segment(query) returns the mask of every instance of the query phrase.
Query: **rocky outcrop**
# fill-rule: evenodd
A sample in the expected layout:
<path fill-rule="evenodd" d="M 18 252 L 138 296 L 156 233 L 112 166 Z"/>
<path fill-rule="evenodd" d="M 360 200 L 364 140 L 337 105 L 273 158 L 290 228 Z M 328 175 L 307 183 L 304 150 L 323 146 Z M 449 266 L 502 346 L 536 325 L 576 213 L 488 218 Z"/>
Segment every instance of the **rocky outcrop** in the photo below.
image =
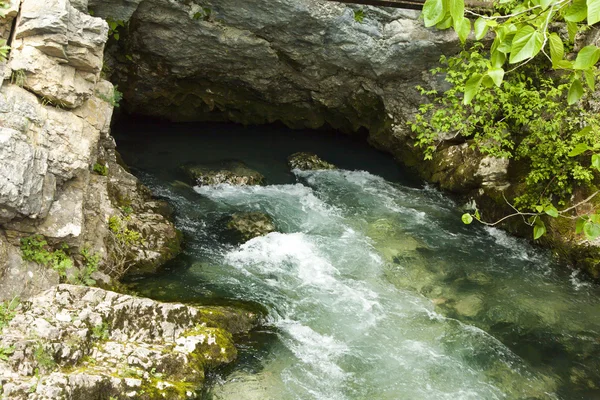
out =
<path fill-rule="evenodd" d="M 0 25 L 5 38 L 13 37 L 12 47 L 0 91 L 0 246 L 7 255 L 0 262 L 0 301 L 18 296 L 26 297 L 68 278 L 64 270 L 59 273 L 49 265 L 35 265 L 36 255 L 22 256 L 21 239 L 40 234 L 49 245 L 42 250 L 52 253 L 53 249 L 64 250 L 74 268 L 87 269 L 86 275 L 99 268 L 116 279 L 128 271 L 152 271 L 179 252 L 181 238 L 170 221 L 158 211 L 164 207 L 151 199 L 150 192 L 117 163 L 114 141 L 110 135 L 110 122 L 115 101 L 113 84 L 100 78 L 104 46 L 108 30 L 106 22 L 80 11 L 83 5 L 79 1 L 76 8 L 67 0 L 10 2 L 9 12 Z M 111 220 L 121 221 L 119 227 L 110 224 Z M 82 253 L 87 254 L 94 262 L 87 262 Z"/>
<path fill-rule="evenodd" d="M 253 313 L 218 307 L 193 307 L 173 303 L 167 304 L 84 286 L 59 285 L 22 304 L 18 313 L 4 330 L 0 341 L 5 357 L 0 357 L 0 393 L 7 399 L 48 399 L 71 398 L 81 400 L 110 399 L 179 399 L 194 398 L 203 383 L 205 369 L 234 361 L 236 353 L 231 334 L 246 332 L 256 325 L 259 316 Z"/>
<path fill-rule="evenodd" d="M 337 169 L 334 165 L 323 160 L 315 154 L 303 152 L 293 154 L 288 157 L 288 162 L 289 166 L 293 169 L 306 170 L 320 170 Z"/>
<path fill-rule="evenodd" d="M 253 238 L 265 235 L 276 231 L 276 227 L 271 217 L 261 212 L 250 212 L 248 213 L 237 213 L 233 215 L 227 224 L 227 230 L 234 242 L 245 242 Z"/>
<path fill-rule="evenodd" d="M 242 186 L 247 185 L 259 185 L 264 183 L 264 176 L 258 172 L 250 168 L 243 163 L 238 161 L 226 161 L 215 165 L 185 165 L 182 168 L 193 184 L 200 185 L 214 185 L 223 184 L 238 185 Z"/>

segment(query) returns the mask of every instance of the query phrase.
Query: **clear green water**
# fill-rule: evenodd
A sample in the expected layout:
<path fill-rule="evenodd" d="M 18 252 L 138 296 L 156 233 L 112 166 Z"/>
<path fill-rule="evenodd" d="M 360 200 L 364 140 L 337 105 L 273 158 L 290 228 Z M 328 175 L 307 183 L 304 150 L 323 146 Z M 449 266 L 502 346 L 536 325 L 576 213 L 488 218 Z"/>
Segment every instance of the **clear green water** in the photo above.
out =
<path fill-rule="evenodd" d="M 462 225 L 456 203 L 435 190 L 420 184 L 388 157 L 351 138 L 320 132 L 300 132 L 274 127 L 246 128 L 233 125 L 155 125 L 132 121 L 115 127 L 120 152 L 138 177 L 175 207 L 176 222 L 188 242 L 184 253 L 159 275 L 137 278 L 131 283 L 136 290 L 153 298 L 215 304 L 242 301 L 258 303 L 268 310 L 266 326 L 240 339 L 240 361 L 232 367 L 212 373 L 212 386 L 203 396 L 207 399 L 320 399 L 600 399 L 600 288 L 584 281 L 564 266 L 555 265 L 549 255 L 497 230 Z M 209 162 L 237 158 L 265 175 L 270 185 L 259 187 L 212 187 L 192 188 L 175 182 L 182 179 L 178 166 L 188 162 Z M 223 218 L 237 211 L 267 211 L 281 230 L 238 246 L 222 243 Z M 285 159 L 294 151 L 313 151 L 344 169 L 337 171 L 289 173 Z"/>

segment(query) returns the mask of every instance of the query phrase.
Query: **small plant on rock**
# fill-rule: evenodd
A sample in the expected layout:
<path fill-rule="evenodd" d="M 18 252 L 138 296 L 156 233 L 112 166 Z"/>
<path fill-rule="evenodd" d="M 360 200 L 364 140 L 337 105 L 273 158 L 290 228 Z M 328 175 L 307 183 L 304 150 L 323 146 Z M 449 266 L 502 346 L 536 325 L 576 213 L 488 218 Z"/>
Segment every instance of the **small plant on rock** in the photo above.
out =
<path fill-rule="evenodd" d="M 20 70 L 13 70 L 11 76 L 11 83 L 20 87 L 23 87 L 26 81 L 26 75 L 24 70 L 22 69 L 18 69 Z"/>
<path fill-rule="evenodd" d="M 42 265 L 50 267 L 58 272 L 59 276 L 64 280 L 67 276 L 67 270 L 73 267 L 73 260 L 66 253 L 69 247 L 65 244 L 61 245 L 61 249 L 55 250 L 50 247 L 45 239 L 42 235 L 33 235 L 33 236 L 22 238 L 20 247 L 24 260 L 35 262 Z"/>
<path fill-rule="evenodd" d="M 361 9 L 354 11 L 354 20 L 357 22 L 362 24 L 364 20 L 365 15 L 363 10 Z"/>
<path fill-rule="evenodd" d="M 108 172 L 108 168 L 105 164 L 99 163 L 98 162 L 93 165 L 93 171 L 102 176 L 107 176 Z"/>
<path fill-rule="evenodd" d="M 7 324 L 13 319 L 16 314 L 15 311 L 19 304 L 19 299 L 15 297 L 9 302 L 0 302 L 0 333 Z"/>
<path fill-rule="evenodd" d="M 10 347 L 0 347 L 0 360 L 5 361 L 7 361 L 12 353 L 13 355 L 15 348 L 12 346 L 8 346 Z"/>

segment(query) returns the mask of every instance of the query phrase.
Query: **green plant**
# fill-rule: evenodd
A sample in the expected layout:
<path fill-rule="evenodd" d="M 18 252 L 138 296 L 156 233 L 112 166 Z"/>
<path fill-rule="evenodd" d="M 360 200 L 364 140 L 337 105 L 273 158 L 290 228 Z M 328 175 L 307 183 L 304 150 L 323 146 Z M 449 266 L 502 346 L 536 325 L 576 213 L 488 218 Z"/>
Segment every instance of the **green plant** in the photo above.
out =
<path fill-rule="evenodd" d="M 93 171 L 102 176 L 107 176 L 108 174 L 108 169 L 107 165 L 99 163 L 95 163 L 93 166 Z"/>
<path fill-rule="evenodd" d="M 92 328 L 92 336 L 94 339 L 101 340 L 107 340 L 109 337 L 109 328 L 108 323 L 104 322 L 101 324 L 97 325 Z"/>
<path fill-rule="evenodd" d="M 125 27 L 125 21 L 121 20 L 114 20 L 113 18 L 109 17 L 106 20 L 107 23 L 109 28 L 108 35 L 108 37 L 118 41 L 120 38 L 120 36 L 119 32 L 120 28 Z"/>
<path fill-rule="evenodd" d="M 135 251 L 131 251 L 136 247 L 139 247 L 145 243 L 141 233 L 128 227 L 127 224 L 130 218 L 129 216 L 122 218 L 116 215 L 114 215 L 109 218 L 108 222 L 110 246 L 109 255 L 110 263 L 113 269 L 113 275 L 121 276 L 126 272 L 129 267 L 135 263 Z"/>
<path fill-rule="evenodd" d="M 20 87 L 23 87 L 26 81 L 26 75 L 24 70 L 22 69 L 18 69 L 20 70 L 13 70 L 11 76 L 11 83 Z"/>
<path fill-rule="evenodd" d="M 534 239 L 538 238 L 547 231 L 540 215 L 572 218 L 573 206 L 558 212 L 557 207 L 565 205 L 576 187 L 589 187 L 595 179 L 594 171 L 600 171 L 600 144 L 598 140 L 600 133 L 600 118 L 586 107 L 565 104 L 574 76 L 548 73 L 548 66 L 543 62 L 531 63 L 498 83 L 491 77 L 483 78 L 486 90 L 477 91 L 466 106 L 463 101 L 473 76 L 480 76 L 487 70 L 489 62 L 481 44 L 477 44 L 470 49 L 462 51 L 459 56 L 441 59 L 442 66 L 432 70 L 433 75 L 443 73 L 451 88 L 442 94 L 420 87 L 421 94 L 431 97 L 431 103 L 421 105 L 418 114 L 410 125 L 417 138 L 417 145 L 424 148 L 425 159 L 431 159 L 437 148 L 450 133 L 455 138 L 462 136 L 476 149 L 485 155 L 513 159 L 525 165 L 527 170 L 524 179 L 524 189 L 514 200 L 513 209 L 520 210 L 510 216 L 519 215 L 529 218 L 527 222 L 534 228 Z M 598 218 L 593 214 L 583 218 L 582 232 L 592 239 Z M 484 222 L 478 213 L 463 215 L 463 222 L 469 223 L 474 219 Z M 589 94 L 581 102 L 587 104 Z"/>
<path fill-rule="evenodd" d="M 113 86 L 113 92 L 108 96 L 102 93 L 98 92 L 96 93 L 99 98 L 105 101 L 110 104 L 114 107 L 118 108 L 123 97 L 123 93 L 118 90 L 118 85 Z"/>
<path fill-rule="evenodd" d="M 134 210 L 133 209 L 130 205 L 126 205 L 119 208 L 121 209 L 121 210 L 125 216 L 128 216 L 133 213 Z"/>
<path fill-rule="evenodd" d="M 6 40 L 0 40 L 0 62 L 6 60 L 6 59 L 11 48 L 10 47 L 6 45 Z"/>
<path fill-rule="evenodd" d="M 98 266 L 101 259 L 100 254 L 96 253 L 92 253 L 88 247 L 83 247 L 80 251 L 80 255 L 82 256 L 83 264 L 78 275 L 78 280 L 83 284 L 88 286 L 92 286 L 96 284 L 96 281 L 90 276 L 98 270 Z"/>
<path fill-rule="evenodd" d="M 7 361 L 12 354 L 14 353 L 15 349 L 13 346 L 8 346 L 10 347 L 0 347 L 0 360 L 5 361 Z"/>
<path fill-rule="evenodd" d="M 38 343 L 34 350 L 33 356 L 39 367 L 43 370 L 48 371 L 52 371 L 56 366 L 56 362 L 52 354 L 44 347 L 42 343 Z"/>
<path fill-rule="evenodd" d="M 59 276 L 64 280 L 67 276 L 67 270 L 73 267 L 73 261 L 65 252 L 68 248 L 67 244 L 63 244 L 60 249 L 55 250 L 50 247 L 45 239 L 42 235 L 34 235 L 28 237 L 22 238 L 20 247 L 24 260 L 32 261 L 42 265 L 50 267 L 58 272 Z"/>
<path fill-rule="evenodd" d="M 212 13 L 212 9 L 211 9 L 207 7 L 203 7 L 200 11 L 194 13 L 192 17 L 195 20 L 200 20 L 209 21 L 211 18 Z"/>
<path fill-rule="evenodd" d="M 353 17 L 355 21 L 359 23 L 363 23 L 365 15 L 364 12 L 364 10 L 360 9 L 356 10 L 354 10 Z"/>
<path fill-rule="evenodd" d="M 64 109 L 66 106 L 64 102 L 60 100 L 52 99 L 44 95 L 41 99 L 41 105 L 44 106 L 51 106 L 60 109 Z"/>
<path fill-rule="evenodd" d="M 10 321 L 15 317 L 17 311 L 15 311 L 19 304 L 19 300 L 16 296 L 15 298 L 8 302 L 0 302 L 0 334 L 6 325 L 7 326 Z"/>

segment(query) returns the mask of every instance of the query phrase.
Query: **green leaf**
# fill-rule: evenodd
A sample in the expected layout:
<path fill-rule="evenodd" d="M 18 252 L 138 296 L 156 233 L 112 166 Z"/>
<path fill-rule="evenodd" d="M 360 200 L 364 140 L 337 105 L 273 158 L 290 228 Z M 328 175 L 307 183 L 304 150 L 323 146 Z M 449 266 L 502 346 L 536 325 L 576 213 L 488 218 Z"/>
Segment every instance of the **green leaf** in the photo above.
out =
<path fill-rule="evenodd" d="M 600 57 L 600 49 L 594 45 L 586 46 L 580 50 L 574 63 L 573 68 L 579 70 L 584 70 L 589 68 L 595 65 L 598 61 Z"/>
<path fill-rule="evenodd" d="M 569 157 L 575 157 L 583 153 L 588 150 L 589 150 L 589 146 L 587 144 L 583 143 L 580 143 L 576 145 L 568 154 Z"/>
<path fill-rule="evenodd" d="M 496 51 L 491 54 L 491 59 L 492 67 L 495 68 L 499 68 L 503 66 L 506 60 L 506 55 L 500 51 Z"/>
<path fill-rule="evenodd" d="M 467 225 L 471 224 L 473 220 L 473 216 L 471 214 L 467 213 L 466 213 L 462 215 L 461 219 L 463 223 Z"/>
<path fill-rule="evenodd" d="M 464 105 L 470 104 L 473 98 L 474 98 L 478 91 L 482 81 L 482 74 L 473 74 L 471 78 L 467 82 L 465 86 L 465 90 L 463 102 Z"/>
<path fill-rule="evenodd" d="M 570 22 L 580 22 L 587 18 L 587 9 L 586 0 L 574 0 L 570 6 L 566 8 L 566 11 L 564 17 L 565 21 Z"/>
<path fill-rule="evenodd" d="M 564 58 L 564 47 L 562 39 L 555 33 L 551 33 L 548 38 L 549 40 L 550 52 L 553 66 L 555 65 Z"/>
<path fill-rule="evenodd" d="M 577 23 L 567 21 L 567 27 L 569 39 L 569 42 L 572 43 L 574 42 L 576 34 L 578 33 L 578 27 Z"/>
<path fill-rule="evenodd" d="M 450 15 L 455 22 L 460 20 L 465 17 L 464 16 L 464 0 L 449 0 Z"/>
<path fill-rule="evenodd" d="M 543 42 L 543 35 L 528 24 L 517 31 L 512 41 L 511 52 L 509 62 L 512 64 L 526 60 L 535 56 L 541 49 Z"/>
<path fill-rule="evenodd" d="M 588 25 L 592 25 L 600 21 L 600 1 L 598 0 L 587 0 L 587 21 Z"/>
<path fill-rule="evenodd" d="M 576 234 L 580 234 L 583 232 L 585 221 L 586 223 L 586 219 L 582 218 L 579 218 L 576 223 Z"/>
<path fill-rule="evenodd" d="M 544 9 L 548 8 L 553 1 L 554 0 L 541 0 L 540 3 L 540 4 L 543 10 Z"/>
<path fill-rule="evenodd" d="M 480 17 L 475 21 L 474 26 L 475 37 L 477 41 L 478 40 L 482 39 L 486 34 L 489 28 L 489 27 L 486 22 L 486 20 Z"/>
<path fill-rule="evenodd" d="M 599 171 L 600 171 L 600 155 L 598 154 L 594 154 L 591 158 L 591 166 Z"/>
<path fill-rule="evenodd" d="M 488 71 L 488 73 L 489 77 L 493 80 L 494 84 L 498 87 L 500 87 L 502 83 L 505 71 L 501 68 L 493 68 Z"/>
<path fill-rule="evenodd" d="M 120 37 L 121 36 L 117 33 L 116 32 L 113 36 L 114 39 L 118 41 Z"/>
<path fill-rule="evenodd" d="M 582 96 L 583 94 L 583 87 L 580 80 L 579 79 L 575 79 L 572 84 L 569 90 L 567 100 L 568 100 L 568 104 L 571 105 L 577 103 Z"/>
<path fill-rule="evenodd" d="M 543 212 L 544 208 L 542 205 L 537 205 L 535 208 L 538 213 L 539 213 Z"/>
<path fill-rule="evenodd" d="M 587 239 L 592 240 L 598 238 L 600 235 L 600 224 L 590 221 L 586 221 L 584 224 L 583 231 Z"/>
<path fill-rule="evenodd" d="M 561 60 L 556 64 L 555 68 L 560 69 L 572 69 L 573 65 L 573 62 L 566 60 Z"/>
<path fill-rule="evenodd" d="M 548 215 L 552 216 L 552 217 L 556 218 L 560 215 L 559 214 L 556 208 L 553 205 L 549 205 L 545 207 L 544 212 Z"/>
<path fill-rule="evenodd" d="M 538 239 L 546 233 L 546 228 L 544 222 L 540 219 L 538 218 L 534 226 L 533 231 L 533 236 L 534 240 Z"/>
<path fill-rule="evenodd" d="M 450 28 L 452 25 L 452 20 L 451 16 L 447 16 L 444 20 L 436 24 L 436 29 L 443 30 Z"/>
<path fill-rule="evenodd" d="M 454 23 L 456 33 L 457 33 L 459 38 L 462 43 L 465 43 L 469 34 L 471 30 L 471 24 L 469 19 L 462 17 L 461 19 L 457 21 L 455 19 L 455 25 Z"/>
<path fill-rule="evenodd" d="M 587 84 L 589 88 L 593 91 L 595 91 L 595 74 L 593 68 L 588 69 L 584 70 L 584 76 Z"/>
<path fill-rule="evenodd" d="M 424 19 L 424 23 L 426 27 L 430 27 L 435 25 L 443 20 L 445 16 L 446 12 L 444 8 L 444 0 L 426 0 L 423 6 L 422 13 Z"/>

